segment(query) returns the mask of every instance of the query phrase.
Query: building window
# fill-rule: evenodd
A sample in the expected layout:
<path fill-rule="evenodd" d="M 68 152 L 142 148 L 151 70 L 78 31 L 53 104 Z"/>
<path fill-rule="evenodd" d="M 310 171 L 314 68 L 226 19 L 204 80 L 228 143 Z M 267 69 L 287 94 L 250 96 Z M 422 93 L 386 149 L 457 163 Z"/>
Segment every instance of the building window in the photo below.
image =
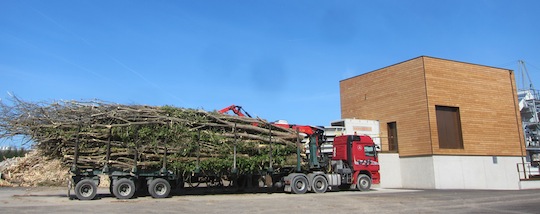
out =
<path fill-rule="evenodd" d="M 391 123 L 387 123 L 388 137 L 389 152 L 398 152 L 398 145 L 397 130 L 397 126 L 396 122 L 389 122 Z"/>
<path fill-rule="evenodd" d="M 458 107 L 436 106 L 436 114 L 438 134 L 439 144 L 439 148 L 444 149 L 463 149 L 463 142 L 461 125 L 459 109 Z"/>

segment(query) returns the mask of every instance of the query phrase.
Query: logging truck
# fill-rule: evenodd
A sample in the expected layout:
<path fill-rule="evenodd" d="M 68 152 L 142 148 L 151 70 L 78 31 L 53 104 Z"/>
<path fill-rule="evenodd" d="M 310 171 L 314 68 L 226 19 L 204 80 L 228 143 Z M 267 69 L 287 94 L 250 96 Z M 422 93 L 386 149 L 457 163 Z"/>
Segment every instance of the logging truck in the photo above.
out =
<path fill-rule="evenodd" d="M 235 189 L 264 188 L 296 194 L 303 194 L 307 192 L 321 193 L 343 189 L 353 189 L 361 191 L 366 191 L 370 189 L 372 184 L 378 184 L 380 180 L 376 146 L 370 136 L 344 135 L 335 137 L 331 154 L 321 152 L 321 146 L 324 141 L 324 130 L 318 127 L 308 126 L 297 126 L 282 123 L 274 125 L 289 128 L 296 130 L 298 134 L 296 154 L 296 165 L 276 168 L 272 165 L 272 159 L 278 157 L 270 157 L 268 166 L 257 173 L 243 173 L 236 170 L 236 151 L 233 155 L 234 161 L 230 171 L 217 173 L 204 172 L 198 168 L 189 172 L 176 171 L 163 161 L 163 165 L 155 169 L 139 169 L 135 166 L 129 171 L 119 170 L 105 166 L 98 169 L 81 169 L 77 167 L 77 154 L 72 165 L 68 195 L 73 188 L 76 198 L 83 200 L 91 200 L 95 198 L 100 180 L 100 176 L 108 176 L 110 183 L 109 188 L 112 195 L 119 199 L 130 199 L 136 194 L 148 194 L 154 198 L 165 198 L 170 196 L 172 189 L 175 192 L 198 187 L 226 187 Z M 78 149 L 76 145 L 75 151 L 76 155 Z"/>
<path fill-rule="evenodd" d="M 100 179 L 99 175 L 108 175 L 111 181 L 110 186 L 110 191 L 117 199 L 128 199 L 133 197 L 135 193 L 147 190 L 150 195 L 155 198 L 164 198 L 169 196 L 173 188 L 186 188 L 185 183 L 192 187 L 197 187 L 202 184 L 207 187 L 228 185 L 234 188 L 247 188 L 254 183 L 258 184 L 260 180 L 264 181 L 262 187 L 278 189 L 289 193 L 300 194 L 308 192 L 323 193 L 327 191 L 335 191 L 341 189 L 354 189 L 367 192 L 371 187 L 372 183 L 376 184 L 380 182 L 378 159 L 374 142 L 369 136 L 347 135 L 337 136 L 333 143 L 333 152 L 331 156 L 321 153 L 318 146 L 323 138 L 321 132 L 317 131 L 308 137 L 306 156 L 309 163 L 308 171 L 301 168 L 301 163 L 303 146 L 298 145 L 297 165 L 289 168 L 272 169 L 271 165 L 263 172 L 255 174 L 238 174 L 233 170 L 227 174 L 227 181 L 222 181 L 223 175 L 210 175 L 200 171 L 195 171 L 182 175 L 164 167 L 160 169 L 140 171 L 134 169 L 130 172 L 116 171 L 105 168 L 101 169 L 88 169 L 83 171 L 72 169 L 70 188 L 74 188 L 75 196 L 81 200 L 92 200 L 96 195 Z"/>
<path fill-rule="evenodd" d="M 149 195 L 155 198 L 164 198 L 175 193 L 188 194 L 206 188 L 214 192 L 223 190 L 242 191 L 261 191 L 261 187 L 270 192 L 281 191 L 297 194 L 309 192 L 321 193 L 343 189 L 369 190 L 372 183 L 379 183 L 379 168 L 375 145 L 369 136 L 343 135 L 335 138 L 330 152 L 320 149 L 325 141 L 324 129 L 320 127 L 291 125 L 284 123 L 271 123 L 259 118 L 253 118 L 239 106 L 232 105 L 218 112 L 209 112 L 199 109 L 190 109 L 166 106 L 124 105 L 98 101 L 62 101 L 51 103 L 30 103 L 14 98 L 14 106 L 0 105 L 4 116 L 0 117 L 2 137 L 24 135 L 36 142 L 35 147 L 42 155 L 60 160 L 70 167 L 68 196 L 73 189 L 77 199 L 90 200 L 96 197 L 99 185 L 109 187 L 111 194 L 120 199 L 128 199 L 136 196 Z M 222 114 L 227 111 L 232 111 L 239 116 Z"/>

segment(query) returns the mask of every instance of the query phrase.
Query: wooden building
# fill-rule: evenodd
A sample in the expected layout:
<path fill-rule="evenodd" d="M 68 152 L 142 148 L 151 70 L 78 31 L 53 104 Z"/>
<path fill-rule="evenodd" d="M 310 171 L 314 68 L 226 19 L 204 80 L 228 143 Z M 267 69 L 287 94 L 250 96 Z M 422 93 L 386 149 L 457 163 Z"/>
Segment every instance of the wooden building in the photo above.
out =
<path fill-rule="evenodd" d="M 350 78 L 340 81 L 340 89 L 342 118 L 357 118 L 380 121 L 382 151 L 380 155 L 382 186 L 387 187 L 452 189 L 519 189 L 519 174 L 516 168 L 522 161 L 524 153 L 523 137 L 514 74 L 512 70 L 423 56 Z"/>

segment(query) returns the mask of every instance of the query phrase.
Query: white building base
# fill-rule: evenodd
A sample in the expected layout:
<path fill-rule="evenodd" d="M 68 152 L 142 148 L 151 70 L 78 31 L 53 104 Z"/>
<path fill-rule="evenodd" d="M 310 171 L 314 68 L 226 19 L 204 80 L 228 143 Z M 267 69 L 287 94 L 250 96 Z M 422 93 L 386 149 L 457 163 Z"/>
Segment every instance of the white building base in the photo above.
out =
<path fill-rule="evenodd" d="M 527 189 L 540 189 L 540 180 L 524 180 L 519 182 L 520 189 L 524 190 Z"/>
<path fill-rule="evenodd" d="M 382 188 L 404 188 L 427 189 L 486 189 L 509 190 L 516 190 L 533 185 L 528 183 L 524 184 L 520 183 L 520 179 L 517 170 L 517 164 L 522 162 L 521 157 L 481 156 L 440 156 L 410 157 L 400 158 L 398 154 L 384 153 L 380 153 L 379 158 Z"/>
<path fill-rule="evenodd" d="M 383 188 L 403 188 L 402 182 L 401 175 L 401 165 L 398 153 L 380 153 L 378 156 L 380 167 L 381 182 L 380 187 Z"/>

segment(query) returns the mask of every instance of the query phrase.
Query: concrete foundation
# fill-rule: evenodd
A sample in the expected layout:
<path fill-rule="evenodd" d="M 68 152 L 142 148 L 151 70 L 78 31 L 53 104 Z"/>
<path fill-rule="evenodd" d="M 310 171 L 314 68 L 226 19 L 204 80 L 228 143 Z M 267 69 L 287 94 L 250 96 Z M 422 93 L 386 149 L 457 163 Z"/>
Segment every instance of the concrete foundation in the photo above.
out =
<path fill-rule="evenodd" d="M 482 156 L 440 156 L 410 157 L 400 158 L 398 154 L 394 153 L 381 153 L 379 156 L 381 179 L 381 187 L 386 188 L 444 189 L 482 189 L 505 190 L 515 190 L 527 188 L 535 188 L 536 182 L 520 182 L 518 171 L 516 165 L 522 161 L 520 157 Z M 538 184 L 540 188 L 540 180 Z"/>

